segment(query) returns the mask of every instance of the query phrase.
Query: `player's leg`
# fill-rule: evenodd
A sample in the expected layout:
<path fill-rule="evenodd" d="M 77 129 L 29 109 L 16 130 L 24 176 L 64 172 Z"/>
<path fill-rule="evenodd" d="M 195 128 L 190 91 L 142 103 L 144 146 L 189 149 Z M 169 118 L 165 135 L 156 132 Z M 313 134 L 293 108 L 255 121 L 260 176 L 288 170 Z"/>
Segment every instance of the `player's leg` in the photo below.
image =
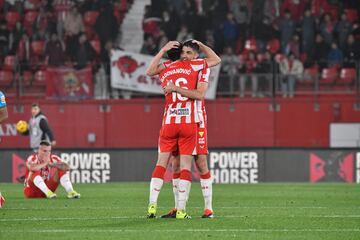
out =
<path fill-rule="evenodd" d="M 52 191 L 49 188 L 41 176 L 40 170 L 35 172 L 31 172 L 31 173 L 26 181 L 26 184 L 24 190 L 24 195 L 28 198 L 42 198 L 46 197 L 51 199 L 52 198 L 56 198 L 56 194 Z"/>
<path fill-rule="evenodd" d="M 204 213 L 202 217 L 205 218 L 210 218 L 214 217 L 212 206 L 212 183 L 211 174 L 208 167 L 207 159 L 207 155 L 203 154 L 201 154 L 196 157 L 195 163 L 200 174 L 200 182 L 203 196 L 204 200 Z"/>
<path fill-rule="evenodd" d="M 191 184 L 192 179 L 191 166 L 193 158 L 193 156 L 191 155 L 180 155 L 180 178 L 178 186 L 178 197 L 177 210 L 177 214 L 176 218 L 188 218 L 186 212 L 186 204 L 189 197 L 189 195 Z"/>
<path fill-rule="evenodd" d="M 70 180 L 69 173 L 68 171 L 64 171 L 56 168 L 52 168 L 51 171 L 50 175 L 50 179 L 46 182 L 47 185 L 51 191 L 55 192 L 59 184 L 64 188 L 67 193 L 67 197 L 73 199 L 77 199 L 81 197 L 81 195 L 73 189 L 73 186 Z"/>
<path fill-rule="evenodd" d="M 163 218 L 175 218 L 176 216 L 177 207 L 178 197 L 178 184 L 180 180 L 180 157 L 178 153 L 174 154 L 176 155 L 172 154 L 170 158 L 170 162 L 172 163 L 172 169 L 173 173 L 172 182 L 172 186 L 174 198 L 175 205 L 173 209 L 171 209 L 167 214 L 160 216 Z"/>
<path fill-rule="evenodd" d="M 158 159 L 154 170 L 152 174 L 150 185 L 149 203 L 148 210 L 148 218 L 154 218 L 156 215 L 157 202 L 161 189 L 163 185 L 163 181 L 167 166 L 172 152 L 177 151 L 177 128 L 173 126 L 163 125 L 160 131 L 159 142 L 159 148 Z"/>
<path fill-rule="evenodd" d="M 152 176 L 150 183 L 149 205 L 148 208 L 148 218 L 154 218 L 156 215 L 157 202 L 161 189 L 163 185 L 164 177 L 166 170 L 167 165 L 169 161 L 170 156 L 170 152 L 160 152 L 158 155 L 158 160 L 156 165 L 153 171 Z"/>
<path fill-rule="evenodd" d="M 196 155 L 197 145 L 197 124 L 188 124 L 182 127 L 178 142 L 179 142 L 180 164 L 180 180 L 178 186 L 178 191 L 179 195 L 178 196 L 177 213 L 176 218 L 182 219 L 185 218 L 190 218 L 186 212 L 186 204 L 189 196 L 192 177 L 191 169 L 193 157 L 193 155 Z"/>
<path fill-rule="evenodd" d="M 214 216 L 212 206 L 212 181 L 210 172 L 208 166 L 207 159 L 208 151 L 207 130 L 206 125 L 198 128 L 198 137 L 197 152 L 198 154 L 195 159 L 195 163 L 199 172 L 200 176 L 200 182 L 203 196 L 204 200 L 204 214 L 201 216 L 204 218 L 211 218 Z"/>
<path fill-rule="evenodd" d="M 0 191 L 0 208 L 2 208 L 2 207 L 5 203 L 5 199 L 2 195 Z"/>

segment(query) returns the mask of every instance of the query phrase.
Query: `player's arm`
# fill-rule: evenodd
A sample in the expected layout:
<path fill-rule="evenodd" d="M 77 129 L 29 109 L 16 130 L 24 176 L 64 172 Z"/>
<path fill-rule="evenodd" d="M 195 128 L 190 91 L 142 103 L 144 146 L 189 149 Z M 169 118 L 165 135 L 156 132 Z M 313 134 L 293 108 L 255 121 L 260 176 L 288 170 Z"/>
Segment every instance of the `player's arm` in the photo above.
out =
<path fill-rule="evenodd" d="M 168 82 L 170 83 L 168 85 L 164 87 L 164 92 L 167 94 L 169 94 L 173 92 L 176 92 L 180 94 L 185 97 L 187 97 L 193 99 L 200 100 L 204 99 L 206 91 L 208 87 L 208 83 L 204 82 L 199 82 L 197 86 L 197 89 L 191 90 L 182 88 L 173 84 L 172 82 Z"/>
<path fill-rule="evenodd" d="M 0 108 L 0 123 L 6 119 L 8 118 L 8 113 L 6 105 L 5 107 Z"/>
<path fill-rule="evenodd" d="M 218 65 L 221 61 L 221 59 L 212 49 L 201 42 L 196 40 L 193 40 L 193 42 L 198 44 L 200 48 L 200 49 L 206 56 L 205 60 L 206 60 L 208 67 L 212 67 Z"/>
<path fill-rule="evenodd" d="M 49 162 L 48 161 L 44 161 L 46 162 L 40 163 L 27 162 L 26 165 L 29 170 L 29 171 L 36 172 L 34 171 L 39 171 L 43 168 L 47 166 L 48 166 Z"/>
<path fill-rule="evenodd" d="M 50 163 L 49 166 L 52 167 L 58 168 L 59 170 L 68 171 L 70 170 L 70 167 L 67 163 L 63 162 L 52 162 L 54 163 Z"/>
<path fill-rule="evenodd" d="M 165 46 L 161 48 L 159 52 L 155 55 L 146 71 L 146 74 L 149 76 L 154 76 L 160 73 L 160 71 L 164 69 L 164 65 L 159 63 L 164 54 L 169 50 L 173 48 L 179 47 L 179 42 L 175 41 L 169 41 Z"/>

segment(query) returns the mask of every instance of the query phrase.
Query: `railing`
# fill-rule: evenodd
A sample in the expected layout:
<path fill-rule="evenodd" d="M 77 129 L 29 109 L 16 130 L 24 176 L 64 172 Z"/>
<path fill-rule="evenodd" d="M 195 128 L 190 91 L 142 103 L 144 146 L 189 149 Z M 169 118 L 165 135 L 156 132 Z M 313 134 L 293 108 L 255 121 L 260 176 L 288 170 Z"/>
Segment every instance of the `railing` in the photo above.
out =
<path fill-rule="evenodd" d="M 304 73 L 298 76 L 288 75 L 284 75 L 280 73 L 278 64 L 274 61 L 270 73 L 253 73 L 249 74 L 241 73 L 230 75 L 224 72 L 220 73 L 218 81 L 217 92 L 217 97 L 245 98 L 251 98 L 255 99 L 267 98 L 271 101 L 280 98 L 292 98 L 300 96 L 311 96 L 315 99 L 320 96 L 330 94 L 334 95 L 338 94 L 355 96 L 358 104 L 360 101 L 360 73 L 359 62 L 355 63 L 350 67 L 325 68 L 321 69 L 315 67 L 305 68 Z M 46 78 L 45 69 L 41 65 L 36 69 L 30 69 L 25 65 L 17 63 L 16 57 L 12 66 L 3 66 L 0 71 L 0 88 L 6 92 L 8 96 L 12 96 L 16 98 L 21 98 L 25 96 L 29 96 L 42 98 L 45 96 Z M 95 82 L 94 99 L 125 98 L 138 98 L 161 97 L 161 95 L 133 92 L 110 88 L 110 76 L 104 72 L 103 79 L 99 80 L 97 74 L 98 68 L 93 66 L 93 81 Z M 95 84 L 101 80 L 103 84 Z M 100 97 L 98 92 L 102 92 Z"/>

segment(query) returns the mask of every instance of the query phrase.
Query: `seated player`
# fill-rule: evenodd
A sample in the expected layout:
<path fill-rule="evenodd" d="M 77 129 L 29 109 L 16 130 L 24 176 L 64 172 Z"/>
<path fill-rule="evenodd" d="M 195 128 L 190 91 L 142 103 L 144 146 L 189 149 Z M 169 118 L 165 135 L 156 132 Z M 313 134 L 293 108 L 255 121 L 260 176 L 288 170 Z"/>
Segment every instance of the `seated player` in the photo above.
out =
<path fill-rule="evenodd" d="M 59 184 L 60 183 L 67 193 L 67 198 L 80 198 L 80 194 L 75 191 L 70 180 L 68 171 L 70 170 L 69 165 L 61 160 L 57 155 L 51 154 L 51 144 L 46 141 L 42 141 L 39 147 L 38 152 L 33 154 L 29 156 L 26 162 L 26 172 L 24 186 L 24 193 L 25 197 L 30 198 L 50 198 L 48 199 L 56 198 L 55 192 Z"/>

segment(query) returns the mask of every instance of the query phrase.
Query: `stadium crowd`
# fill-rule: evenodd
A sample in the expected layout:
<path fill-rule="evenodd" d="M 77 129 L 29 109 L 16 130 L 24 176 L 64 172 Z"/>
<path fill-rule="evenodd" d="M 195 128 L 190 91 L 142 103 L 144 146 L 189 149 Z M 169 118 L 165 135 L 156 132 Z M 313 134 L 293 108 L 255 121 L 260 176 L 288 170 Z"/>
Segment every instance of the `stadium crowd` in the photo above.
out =
<path fill-rule="evenodd" d="M 145 8 L 143 20 L 144 42 L 140 53 L 153 55 L 169 40 L 183 41 L 192 38 L 202 41 L 222 56 L 223 61 L 217 92 L 227 91 L 235 87 L 243 97 L 248 79 L 252 84 L 251 91 L 253 96 L 263 96 L 262 90 L 271 87 L 269 83 L 279 71 L 282 76 L 281 85 L 283 96 L 293 96 L 296 81 L 306 74 L 320 76 L 333 83 L 344 69 L 350 69 L 345 72 L 352 83 L 357 73 L 357 63 L 360 57 L 360 25 L 357 17 L 360 7 L 359 1 L 345 0 L 219 0 L 153 0 Z M 119 46 L 121 37 L 120 24 L 134 0 L 0 0 L 0 38 L 1 86 L 12 85 L 12 77 L 8 72 L 15 70 L 20 73 L 24 85 L 35 85 L 43 79 L 42 71 L 49 66 L 69 66 L 81 69 L 89 64 L 93 66 L 95 81 L 106 81 L 108 87 L 110 70 L 109 49 Z"/>

